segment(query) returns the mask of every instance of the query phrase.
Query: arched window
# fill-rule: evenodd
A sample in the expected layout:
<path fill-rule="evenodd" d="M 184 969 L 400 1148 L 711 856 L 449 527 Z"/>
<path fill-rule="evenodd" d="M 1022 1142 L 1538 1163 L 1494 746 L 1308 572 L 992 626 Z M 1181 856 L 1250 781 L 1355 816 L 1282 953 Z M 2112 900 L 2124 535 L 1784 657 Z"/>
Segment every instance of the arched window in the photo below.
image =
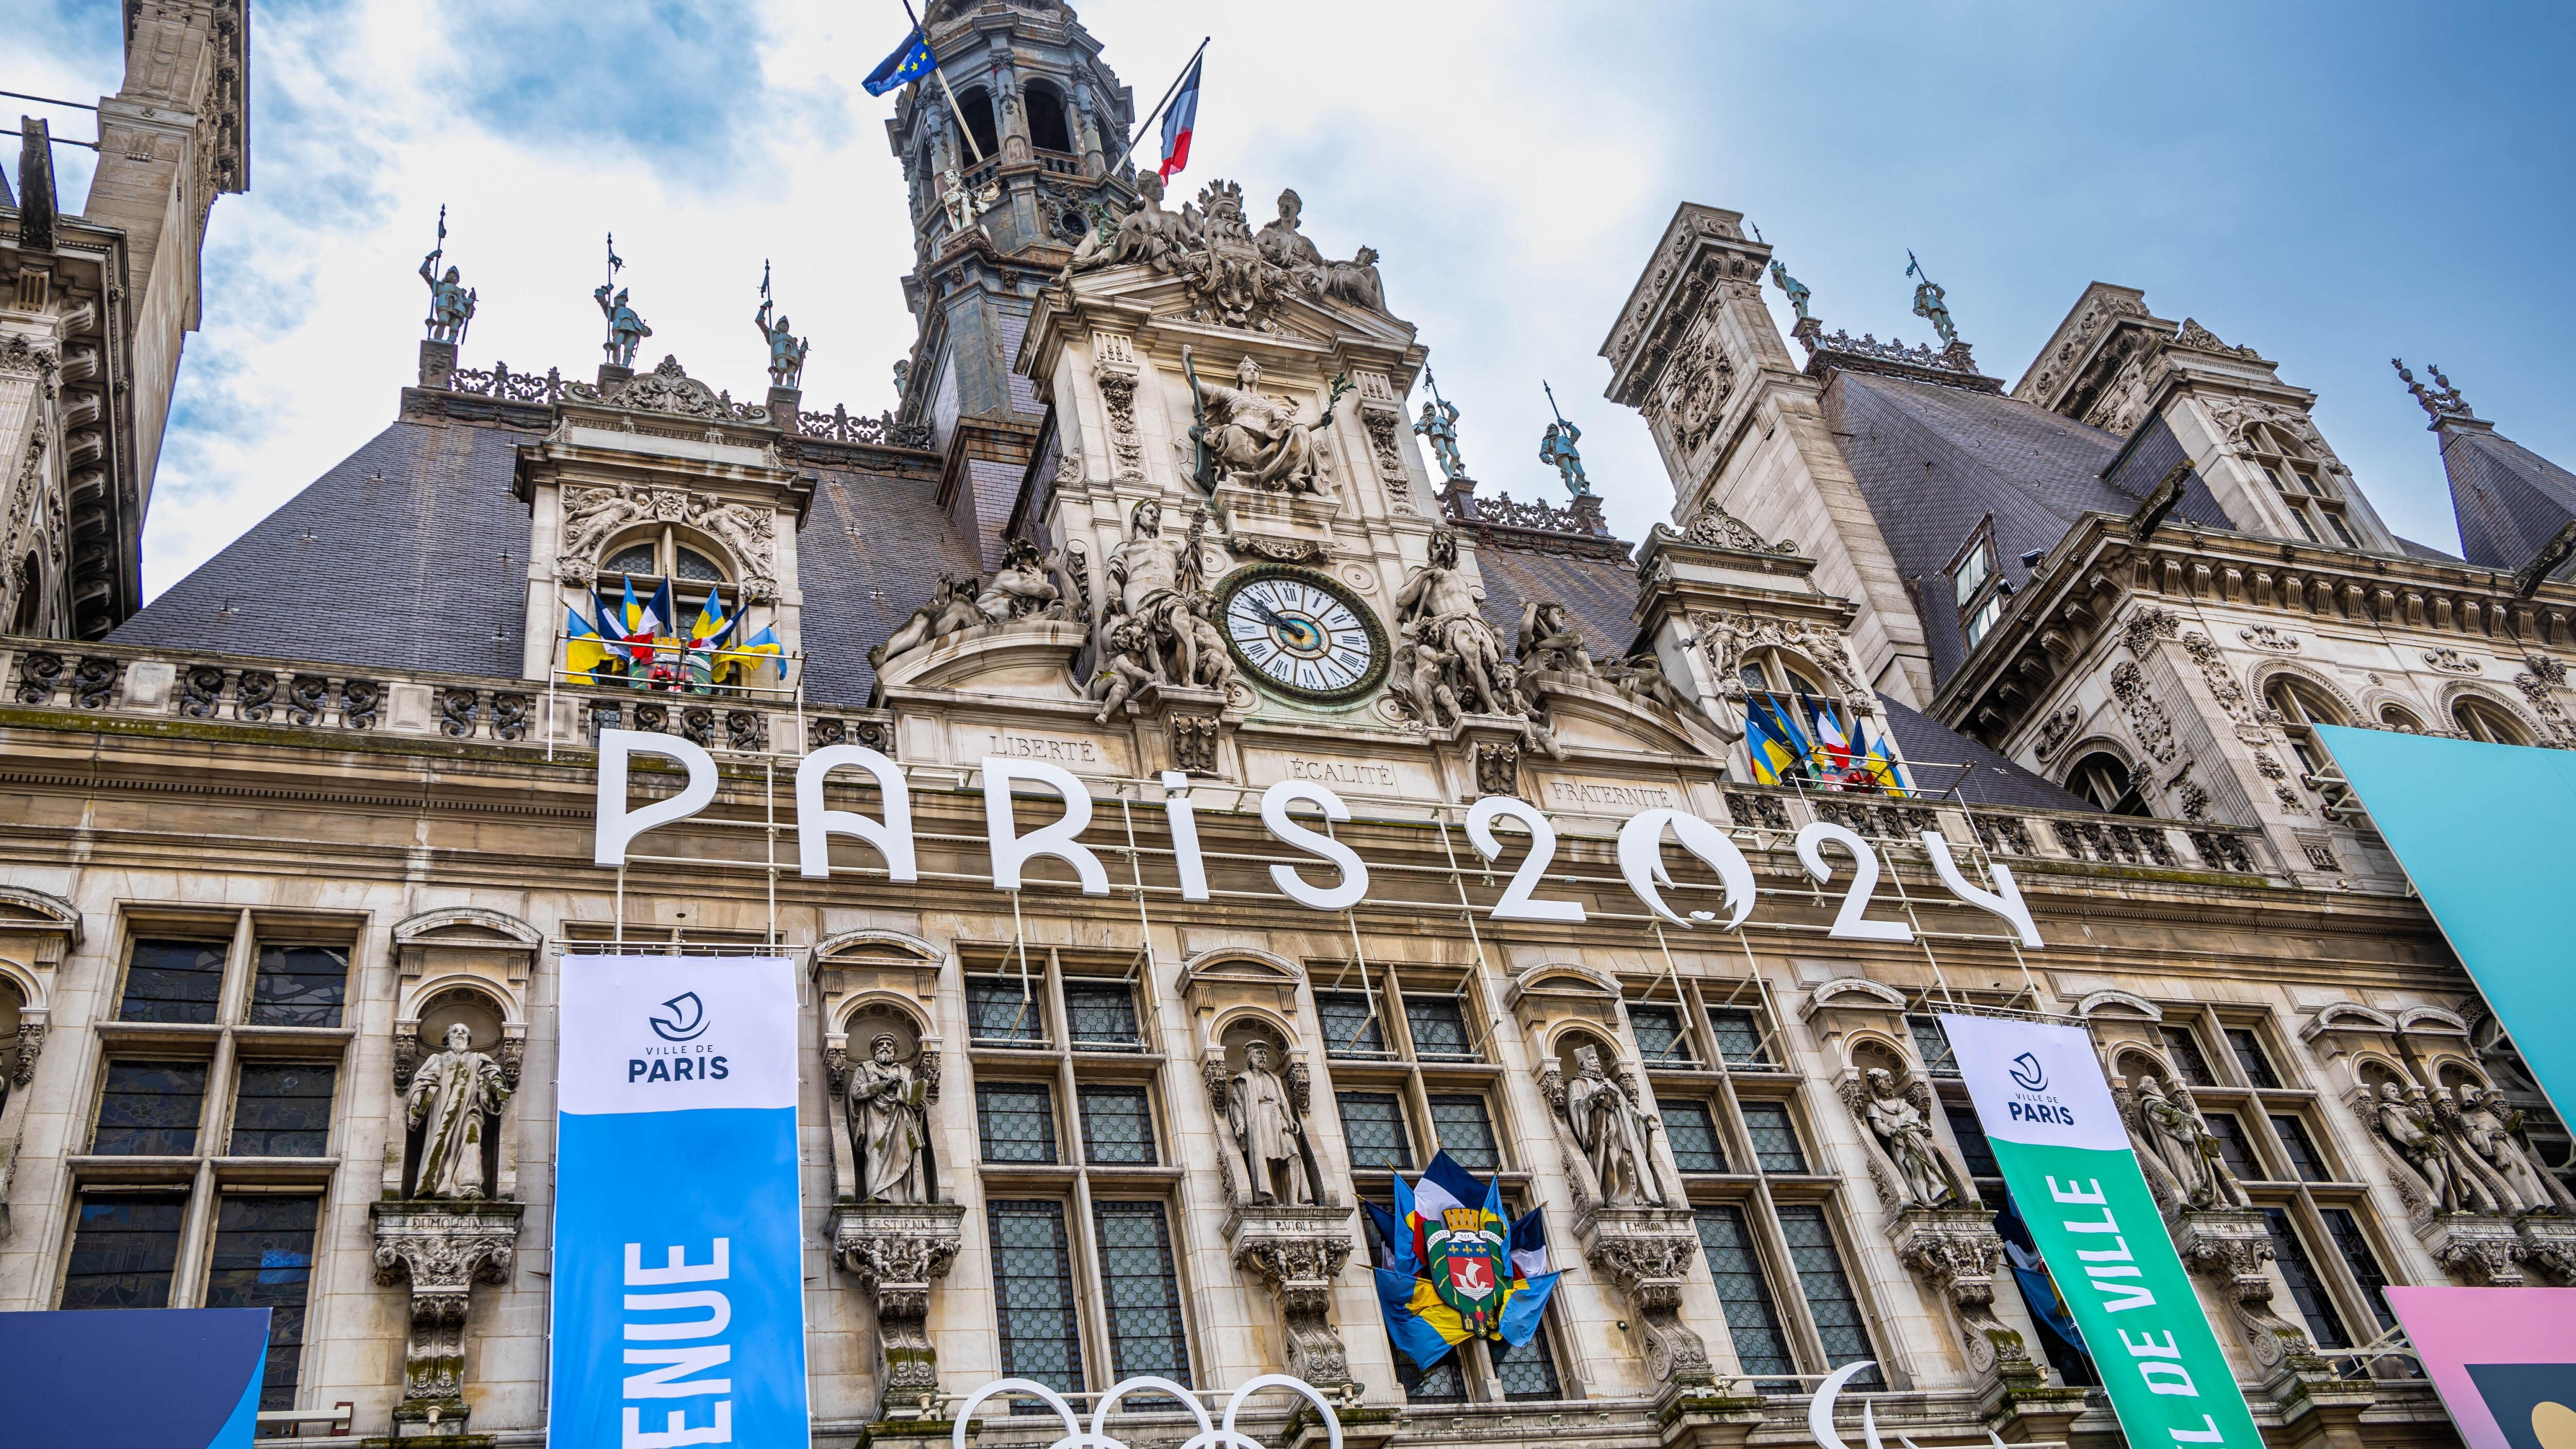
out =
<path fill-rule="evenodd" d="M 1000 146 L 990 93 L 980 85 L 958 92 L 956 100 L 966 125 L 983 157 L 989 160 L 999 155 Z M 973 155 L 960 158 L 961 164 L 969 166 L 975 163 Z"/>
<path fill-rule="evenodd" d="M 2110 751 L 2095 751 L 2080 758 L 2069 771 L 2066 781 L 2067 787 L 2106 813 L 2141 816 L 2149 813 L 2127 765 Z"/>
<path fill-rule="evenodd" d="M 2459 699 L 2453 707 L 2453 718 L 2459 731 L 2471 739 L 2501 744 L 2526 745 L 2530 743 L 2528 734 L 2512 716 L 2499 705 L 2470 695 Z"/>
<path fill-rule="evenodd" d="M 612 550 L 599 568 L 597 580 L 598 626 L 611 638 L 626 637 L 623 603 L 630 586 L 638 603 L 649 605 L 667 583 L 670 589 L 673 617 L 660 620 L 656 635 L 685 641 L 712 596 L 723 616 L 731 619 L 741 611 L 744 601 L 730 589 L 725 569 L 707 553 L 682 540 L 667 525 L 655 533 L 634 537 Z M 684 662 L 666 648 L 652 660 L 652 666 L 677 668 Z M 625 660 L 612 658 L 605 674 L 628 672 Z M 641 673 L 646 666 L 637 662 L 631 672 Z"/>
<path fill-rule="evenodd" d="M 2243 435 L 2254 464 L 2275 491 L 2300 534 L 2309 542 L 2356 548 L 2361 546 L 2346 516 L 2344 504 L 2330 480 L 2302 442 L 2286 428 L 2258 422 L 2247 427 Z"/>
<path fill-rule="evenodd" d="M 2309 728 L 2316 724 L 2335 725 L 2344 724 L 2343 712 L 2314 685 L 2287 674 L 2276 676 L 2262 687 L 2265 702 L 2282 717 L 2285 733 L 2304 773 L 2315 774 L 2326 766 L 2325 754 Z"/>
<path fill-rule="evenodd" d="M 2378 719 L 2378 727 L 2387 730 L 2412 734 L 2422 734 L 2422 723 L 2413 713 L 2399 705 L 2389 704 L 2381 708 Z"/>
<path fill-rule="evenodd" d="M 1746 691 L 1747 743 L 1756 783 L 1785 783 L 1795 779 L 1834 789 L 1878 789 L 1895 783 L 1867 765 L 1876 736 L 1871 736 L 1809 661 L 1779 649 L 1748 650 L 1738 670 Z"/>
<path fill-rule="evenodd" d="M 1070 155 L 1075 151 L 1065 96 L 1052 82 L 1037 80 L 1027 84 L 1024 91 L 1030 142 L 1038 150 Z"/>

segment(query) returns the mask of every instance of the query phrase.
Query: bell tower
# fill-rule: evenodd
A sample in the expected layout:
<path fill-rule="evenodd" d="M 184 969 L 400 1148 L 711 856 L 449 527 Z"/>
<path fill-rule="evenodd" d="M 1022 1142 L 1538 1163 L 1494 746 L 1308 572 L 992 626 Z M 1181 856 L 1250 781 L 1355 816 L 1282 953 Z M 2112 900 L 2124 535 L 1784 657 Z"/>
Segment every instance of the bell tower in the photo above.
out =
<path fill-rule="evenodd" d="M 1127 203 L 1130 188 L 1109 174 L 1135 116 L 1129 91 L 1100 59 L 1101 46 L 1059 0 L 931 0 L 922 22 L 941 71 L 909 86 L 888 123 L 889 142 L 903 167 L 917 259 L 903 286 L 919 332 L 903 378 L 903 416 L 928 424 L 946 460 L 940 499 L 998 564 L 1001 530 L 1033 450 L 1043 410 L 1012 367 L 1039 292 L 1062 270 L 1089 226 L 1094 202 Z"/>

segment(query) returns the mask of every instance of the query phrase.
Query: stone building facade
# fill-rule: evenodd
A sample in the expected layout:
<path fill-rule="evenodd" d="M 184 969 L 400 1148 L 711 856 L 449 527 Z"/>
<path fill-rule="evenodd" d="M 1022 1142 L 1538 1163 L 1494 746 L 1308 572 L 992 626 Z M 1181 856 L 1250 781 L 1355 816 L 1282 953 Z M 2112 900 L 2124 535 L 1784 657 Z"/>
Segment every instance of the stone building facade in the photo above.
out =
<path fill-rule="evenodd" d="M 1582 493 L 1563 506 L 1483 494 L 1431 409 L 1407 415 L 1427 354 L 1365 246 L 1211 179 L 1179 210 L 1111 153 L 1133 110 L 1090 34 L 1049 0 L 939 1 L 925 13 L 968 120 L 912 95 L 891 123 L 921 250 L 906 287 L 922 326 L 895 411 L 809 410 L 786 370 L 755 406 L 665 360 L 576 380 L 473 369 L 434 339 L 384 431 L 101 639 L 74 588 L 0 638 L 9 851 L 0 893 L 0 1307 L 271 1305 L 274 1422 L 443 1444 L 544 1438 L 557 999 L 565 958 L 608 951 L 791 957 L 800 975 L 809 1378 L 816 1444 L 943 1438 L 960 1396 L 1005 1373 L 1088 1394 L 1143 1372 L 1213 1389 L 1288 1371 L 1341 1395 L 1349 1440 L 1484 1443 L 1580 1435 L 1617 1449 L 1800 1441 L 1814 1383 L 1868 1358 L 1877 1421 L 1923 1442 L 2118 1443 L 2083 1361 L 2033 1315 L 1996 1222 L 2003 1192 L 1932 1012 L 2011 1010 L 2088 1023 L 2151 1162 L 2178 1110 L 2217 1141 L 2226 1173 L 2157 1177 L 2171 1227 L 2274 1444 L 2453 1444 L 2431 1391 L 2381 1340 L 2384 1283 L 2576 1283 L 2563 1131 L 2305 729 L 2320 720 L 2564 742 L 2568 590 L 2546 559 L 2576 492 L 2439 386 L 2426 392 L 2479 560 L 2391 538 L 2270 362 L 2098 285 L 2011 391 L 1952 337 L 1935 353 L 1798 324 L 1798 363 L 1759 296 L 1773 259 L 1729 211 L 1683 206 L 1610 334 L 1611 399 L 1641 409 L 1664 452 L 1673 522 L 1631 545 Z M 1364 1214 L 1439 1148 L 1546 1215 L 1563 1285 L 1527 1347 L 1474 1344 L 1426 1373 L 1397 1358 L 1379 1321 Z M 48 460 L 80 395 L 61 242 L 33 247 L 28 204 L 0 214 L 30 426 Z M 709 806 L 593 864 L 603 736 L 695 745 L 719 767 Z M 662 645 L 603 667 L 568 623 L 630 587 L 773 634 L 776 661 Z M 1704 820 L 1750 863 L 1742 912 L 1704 853 L 1665 852 L 1661 910 L 1621 865 L 1622 828 L 1658 809 Z M 1747 721 L 1783 713 L 1886 748 L 1906 786 L 1756 762 Z M 222 74 L 227 12 L 167 7 L 136 29 L 138 75 Z M 86 324 L 136 338 L 136 432 L 180 314 L 129 273 Z M 910 804 L 914 879 L 861 837 L 799 834 L 826 809 L 881 816 L 895 780 Z M 1651 1119 L 1641 1153 L 1598 1155 L 1565 1104 L 1609 1090 Z M 921 1151 L 885 1161 L 877 1083 L 920 1082 Z M 1085 822 L 1005 881 L 995 814 L 1023 833 L 1059 813 Z M 166 253 L 93 199 L 94 258 Z M 668 799 L 677 777 L 637 759 L 633 798 Z M 1266 1442 L 1318 1435 L 1272 1411 Z M 999 1418 L 996 1443 L 1055 1437 Z"/>

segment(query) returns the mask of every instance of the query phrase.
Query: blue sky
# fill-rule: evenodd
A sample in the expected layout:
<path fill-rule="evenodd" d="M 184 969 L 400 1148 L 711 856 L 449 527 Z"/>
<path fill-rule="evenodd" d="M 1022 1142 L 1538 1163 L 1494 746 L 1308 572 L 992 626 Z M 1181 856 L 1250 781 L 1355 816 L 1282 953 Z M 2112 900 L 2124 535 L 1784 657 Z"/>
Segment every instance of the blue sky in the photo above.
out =
<path fill-rule="evenodd" d="M 1605 401 L 1599 344 L 1674 206 L 1688 199 L 1744 211 L 1809 287 L 1827 325 L 1923 341 L 1903 272 L 1908 247 L 1924 258 L 1986 370 L 2012 382 L 2090 280 L 2116 281 L 2277 361 L 2284 379 L 2319 392 L 2318 423 L 2396 530 L 2447 549 L 2456 545 L 2434 445 L 2387 361 L 2440 362 L 2480 412 L 2522 443 L 2574 464 L 2576 289 L 2564 246 L 2576 134 L 2571 11 L 2544 5 L 2210 4 L 1370 4 L 1312 0 L 1295 7 L 1101 0 L 1078 8 L 1145 108 L 1203 34 L 1213 33 L 1190 183 L 1229 175 L 1258 197 L 1293 184 L 1327 253 L 1378 248 L 1395 310 L 1419 326 L 1486 491 L 1555 495 L 1535 448 L 1552 380 L 1620 532 L 1634 539 L 1671 508 L 1671 491 L 1637 417 Z M 411 366 L 423 304 L 417 268 L 441 201 L 450 205 L 450 254 L 483 296 L 465 361 L 586 374 L 597 362 L 600 237 L 613 229 L 656 352 L 745 397 L 765 384 L 749 319 L 764 257 L 812 350 L 807 403 L 875 413 L 911 335 L 896 281 L 911 259 L 885 116 L 854 84 L 904 29 L 896 3 L 530 5 L 504 0 L 254 0 L 253 189 L 215 208 L 204 332 L 193 338 L 146 544 L 147 589 L 157 592 L 387 423 Z M 114 90 L 120 69 L 114 0 L 36 0 L 25 48 L 0 65 L 0 87 L 78 98 Z M 66 204 L 85 193 L 88 153 L 64 150 Z M 54 113 L 63 133 L 94 136 L 85 113 Z"/>

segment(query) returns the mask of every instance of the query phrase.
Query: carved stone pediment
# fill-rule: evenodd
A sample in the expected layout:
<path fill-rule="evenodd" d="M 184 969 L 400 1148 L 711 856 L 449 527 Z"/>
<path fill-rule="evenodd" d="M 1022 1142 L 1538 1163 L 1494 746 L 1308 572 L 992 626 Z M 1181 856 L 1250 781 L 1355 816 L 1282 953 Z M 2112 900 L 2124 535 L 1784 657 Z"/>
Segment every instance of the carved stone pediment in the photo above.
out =
<path fill-rule="evenodd" d="M 759 426 L 771 422 L 767 409 L 761 405 L 733 403 L 728 392 L 719 392 L 688 376 L 674 355 L 668 355 L 649 373 L 638 375 L 605 392 L 584 384 L 567 384 L 567 394 L 633 412 L 655 413 Z"/>

